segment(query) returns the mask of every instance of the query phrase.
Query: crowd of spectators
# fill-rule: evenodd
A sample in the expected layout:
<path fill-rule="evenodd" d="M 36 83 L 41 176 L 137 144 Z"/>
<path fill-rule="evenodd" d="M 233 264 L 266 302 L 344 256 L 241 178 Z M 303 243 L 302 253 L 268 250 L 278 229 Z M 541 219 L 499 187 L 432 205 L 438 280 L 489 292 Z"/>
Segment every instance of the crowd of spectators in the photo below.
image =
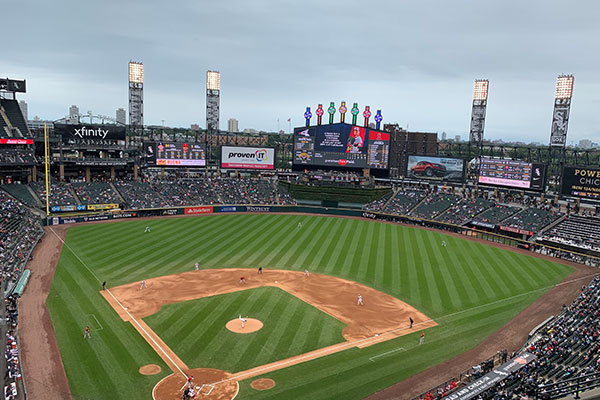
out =
<path fill-rule="evenodd" d="M 4 311 L 6 330 L 6 339 L 5 352 L 6 370 L 4 373 L 4 400 L 10 400 L 17 399 L 18 395 L 16 381 L 21 379 L 21 372 L 19 358 L 19 348 L 15 333 L 17 328 L 18 316 L 17 302 L 18 300 L 16 296 L 10 295 L 4 299 L 5 310 Z"/>
<path fill-rule="evenodd" d="M 51 188 L 49 196 L 49 202 L 51 206 L 58 206 L 77 205 L 77 201 L 74 194 L 72 186 L 70 183 L 51 181 Z M 45 183 L 41 182 L 31 182 L 30 186 L 34 191 L 43 204 L 45 204 L 46 196 L 46 190 Z"/>
<path fill-rule="evenodd" d="M 32 249 L 42 235 L 42 231 L 41 226 L 37 218 L 30 212 L 18 201 L 14 199 L 4 192 L 0 192 L 0 265 L 2 268 L 1 282 L 13 282 L 19 277 L 23 266 L 27 261 Z"/>
<path fill-rule="evenodd" d="M 244 178 L 220 178 L 216 183 L 218 187 L 223 204 L 277 204 L 277 191 L 272 181 Z"/>
<path fill-rule="evenodd" d="M 166 178 L 153 180 L 151 186 L 165 200 L 169 206 L 213 205 L 214 204 L 219 204 L 219 192 L 218 187 L 213 182 L 211 178 L 197 179 L 192 178 L 188 179 L 182 178 L 172 178 Z"/>
<path fill-rule="evenodd" d="M 428 192 L 419 188 L 405 187 L 401 187 L 397 191 L 390 201 L 385 205 L 384 212 L 390 214 L 403 215 L 407 215 L 409 211 L 419 203 L 427 196 Z"/>
<path fill-rule="evenodd" d="M 0 164 L 7 164 L 11 165 L 16 164 L 28 164 L 30 165 L 37 164 L 37 160 L 35 156 L 33 151 L 29 150 L 18 150 L 16 151 L 0 151 Z"/>
<path fill-rule="evenodd" d="M 486 210 L 480 214 L 473 218 L 474 222 L 479 223 L 495 225 L 499 224 L 502 221 L 521 210 L 521 209 L 516 207 L 496 204 L 496 205 Z"/>
<path fill-rule="evenodd" d="M 456 225 L 462 225 L 471 221 L 477 215 L 494 205 L 494 203 L 488 200 L 481 198 L 469 199 L 471 198 L 464 198 L 454 205 L 453 205 L 435 219 L 439 221 Z"/>
<path fill-rule="evenodd" d="M 548 230 L 538 237 L 538 241 L 543 241 L 566 245 L 579 248 L 585 250 L 591 250 L 596 252 L 600 252 L 600 218 L 589 216 L 585 216 L 569 215 L 563 220 Z"/>
<path fill-rule="evenodd" d="M 72 186 L 77 196 L 82 204 L 94 204 L 121 203 L 118 194 L 114 191 L 109 183 L 103 182 L 92 182 L 88 183 L 82 182 L 72 183 Z"/>
<path fill-rule="evenodd" d="M 460 200 L 459 196 L 443 192 L 438 192 L 429 196 L 408 214 L 412 216 L 425 219 L 433 219 L 447 209 L 457 204 Z"/>
<path fill-rule="evenodd" d="M 522 211 L 509 217 L 502 222 L 503 226 L 520 229 L 533 232 L 537 232 L 546 226 L 550 224 L 562 216 L 562 215 L 552 210 L 541 209 L 533 207 L 523 209 Z"/>
<path fill-rule="evenodd" d="M 148 182 L 138 181 L 118 180 L 120 181 L 115 182 L 115 186 L 127 204 L 129 209 L 158 208 L 168 206 L 167 201 L 157 192 L 156 192 Z"/>

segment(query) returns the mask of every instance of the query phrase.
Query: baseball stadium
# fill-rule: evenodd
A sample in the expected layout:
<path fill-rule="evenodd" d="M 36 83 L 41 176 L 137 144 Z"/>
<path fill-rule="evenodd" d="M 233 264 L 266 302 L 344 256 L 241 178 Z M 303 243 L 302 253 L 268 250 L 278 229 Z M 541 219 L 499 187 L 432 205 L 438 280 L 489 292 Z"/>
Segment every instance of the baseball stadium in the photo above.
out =
<path fill-rule="evenodd" d="M 151 127 L 143 123 L 143 63 L 129 62 L 129 124 L 92 114 L 76 114 L 37 125 L 28 122 L 16 98 L 25 92 L 25 81 L 0 78 L 0 187 L 2 286 L 4 297 L 2 333 L 6 336 L 4 399 L 144 400 L 321 399 L 550 399 L 599 394 L 600 378 L 598 316 L 600 312 L 600 167 L 600 151 L 566 147 L 566 124 L 553 124 L 549 146 L 497 145 L 483 138 L 488 80 L 475 81 L 469 142 L 447 141 L 432 132 L 413 132 L 394 124 L 382 124 L 382 110 L 347 102 L 314 105 L 298 112 L 305 122 L 288 133 L 238 133 L 219 130 L 220 74 L 207 71 L 207 129 Z M 573 75 L 558 76 L 554 119 L 571 103 Z"/>

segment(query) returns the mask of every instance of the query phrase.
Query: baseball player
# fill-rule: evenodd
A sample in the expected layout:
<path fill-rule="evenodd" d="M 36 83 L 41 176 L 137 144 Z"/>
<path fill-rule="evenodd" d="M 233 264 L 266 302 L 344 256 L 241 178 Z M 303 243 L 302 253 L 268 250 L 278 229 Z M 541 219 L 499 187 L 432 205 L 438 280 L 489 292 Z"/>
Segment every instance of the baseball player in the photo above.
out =
<path fill-rule="evenodd" d="M 241 278 L 240 276 L 240 284 L 244 283 L 244 284 L 246 283 L 246 279 L 243 275 Z"/>
<path fill-rule="evenodd" d="M 441 247 L 446 247 L 446 242 L 444 241 L 442 241 L 441 245 L 443 246 Z"/>
<path fill-rule="evenodd" d="M 302 224 L 300 221 L 298 224 L 298 228 L 302 228 Z"/>
<path fill-rule="evenodd" d="M 195 270 L 198 271 L 199 271 L 199 264 L 197 261 L 195 264 Z"/>
<path fill-rule="evenodd" d="M 105 290 L 106 288 L 106 281 L 103 281 L 102 285 L 102 289 Z"/>
<path fill-rule="evenodd" d="M 145 232 L 150 232 L 150 230 L 149 226 L 146 226 L 145 229 L 146 230 L 143 232 L 147 233 Z"/>
<path fill-rule="evenodd" d="M 420 338 L 419 343 L 421 346 L 424 342 L 424 338 L 425 334 L 423 330 L 421 333 L 421 334 Z"/>
<path fill-rule="evenodd" d="M 91 339 L 90 329 L 89 326 L 86 326 L 84 334 L 84 338 L 87 339 Z"/>
<path fill-rule="evenodd" d="M 142 289 L 147 288 L 146 281 L 147 280 L 142 280 L 140 285 L 140 289 Z"/>
<path fill-rule="evenodd" d="M 192 388 L 193 384 L 193 379 L 194 379 L 193 375 L 189 375 L 187 379 L 187 384 L 189 388 Z"/>
<path fill-rule="evenodd" d="M 359 294 L 358 293 L 357 301 L 357 305 L 364 305 L 362 296 Z"/>
<path fill-rule="evenodd" d="M 304 271 L 304 277 L 308 277 L 307 278 L 309 277 L 309 272 L 306 268 Z"/>
<path fill-rule="evenodd" d="M 410 330 L 413 326 L 414 320 L 412 319 L 413 318 L 409 316 L 409 321 L 410 325 L 409 328 Z"/>

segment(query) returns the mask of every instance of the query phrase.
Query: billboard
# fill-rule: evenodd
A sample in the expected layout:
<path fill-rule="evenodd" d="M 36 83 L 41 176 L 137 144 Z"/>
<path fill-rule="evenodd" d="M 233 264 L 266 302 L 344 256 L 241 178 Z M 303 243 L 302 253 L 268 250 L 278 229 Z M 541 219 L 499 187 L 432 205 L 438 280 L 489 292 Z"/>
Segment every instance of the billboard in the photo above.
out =
<path fill-rule="evenodd" d="M 18 92 L 25 93 L 26 91 L 26 81 L 24 80 L 16 80 L 4 78 L 0 78 L 0 90 L 12 92 Z"/>
<path fill-rule="evenodd" d="M 111 125 L 102 125 L 90 124 L 86 125 L 80 124 L 54 124 L 54 132 L 62 137 L 64 141 L 73 140 L 78 141 L 82 140 L 93 141 L 109 140 L 114 141 L 118 140 L 125 141 L 126 135 L 126 130 L 125 126 Z"/>
<path fill-rule="evenodd" d="M 4 138 L 0 139 L 0 144 L 18 144 L 20 145 L 33 144 L 33 139 L 9 139 Z"/>
<path fill-rule="evenodd" d="M 389 133 L 349 124 L 339 123 L 309 127 L 295 128 L 294 133 L 294 164 L 305 165 L 387 169 L 388 167 L 390 137 Z"/>
<path fill-rule="evenodd" d="M 145 160 L 148 166 L 177 167 L 202 167 L 206 165 L 205 144 L 201 143 L 173 142 L 144 142 L 144 154 Z"/>
<path fill-rule="evenodd" d="M 274 169 L 275 163 L 275 149 L 270 148 L 222 146 L 221 149 L 221 168 L 226 169 L 263 169 L 270 170 Z"/>
<path fill-rule="evenodd" d="M 564 166 L 562 171 L 561 188 L 561 192 L 563 195 L 586 198 L 595 199 L 600 200 L 600 168 L 596 167 L 586 167 Z"/>
<path fill-rule="evenodd" d="M 462 182 L 464 177 L 464 160 L 461 159 L 425 156 L 408 156 L 406 177 L 416 178 L 435 179 L 440 180 Z"/>
<path fill-rule="evenodd" d="M 493 159 L 481 158 L 480 163 L 478 182 L 484 184 L 542 191 L 544 189 L 546 164 L 530 163 L 524 161 L 514 160 Z"/>

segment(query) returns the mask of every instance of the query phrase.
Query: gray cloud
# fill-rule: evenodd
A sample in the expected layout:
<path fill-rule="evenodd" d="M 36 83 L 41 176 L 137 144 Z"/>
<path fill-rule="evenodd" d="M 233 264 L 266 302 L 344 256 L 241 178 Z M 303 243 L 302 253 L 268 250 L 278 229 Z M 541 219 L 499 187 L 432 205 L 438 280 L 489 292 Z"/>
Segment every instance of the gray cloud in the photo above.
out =
<path fill-rule="evenodd" d="M 490 94 L 485 136 L 494 138 L 548 141 L 555 79 L 559 73 L 573 73 L 576 78 L 568 141 L 589 138 L 600 143 L 598 48 L 600 4 L 592 0 L 567 3 L 552 0 L 485 2 L 428 0 L 417 2 L 393 2 L 247 1 L 108 1 L 98 2 L 64 1 L 8 1 L 2 6 L 6 15 L 17 16 L 4 24 L 5 32 L 14 32 L 14 39 L 6 41 L 4 55 L 0 61 L 0 74 L 28 79 L 28 93 L 20 97 L 29 102 L 30 114 L 52 119 L 66 115 L 69 104 L 78 104 L 82 110 L 112 115 L 117 107 L 127 108 L 127 62 L 132 59 L 142 61 L 145 67 L 145 119 L 147 123 L 186 126 L 197 121 L 204 126 L 204 90 L 206 69 L 217 69 L 222 73 L 221 121 L 224 128 L 228 117 L 239 118 L 240 126 L 269 130 L 287 127 L 287 118 L 292 117 L 294 125 L 301 124 L 305 106 L 344 100 L 383 110 L 384 122 L 396 121 L 413 129 L 467 135 L 473 79 L 490 78 Z"/>

